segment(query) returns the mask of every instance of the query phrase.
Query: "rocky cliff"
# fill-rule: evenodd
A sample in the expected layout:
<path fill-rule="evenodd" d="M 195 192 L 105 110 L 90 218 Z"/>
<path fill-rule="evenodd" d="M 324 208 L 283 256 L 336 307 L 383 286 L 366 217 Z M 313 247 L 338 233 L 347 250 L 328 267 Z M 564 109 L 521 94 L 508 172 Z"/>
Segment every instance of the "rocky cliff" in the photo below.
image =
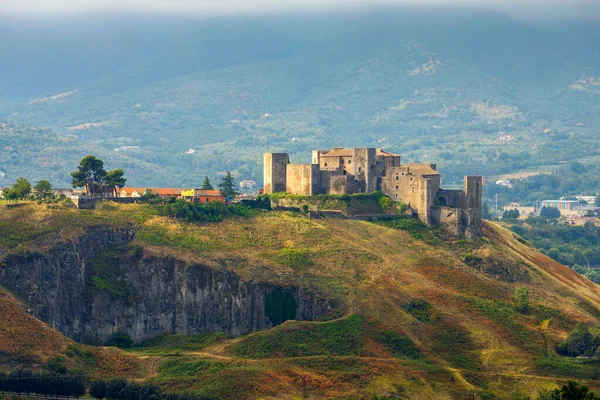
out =
<path fill-rule="evenodd" d="M 330 310 L 329 302 L 294 287 L 278 287 L 265 283 L 241 280 L 234 272 L 214 269 L 205 265 L 186 262 L 174 257 L 146 254 L 143 248 L 130 245 L 135 236 L 135 229 L 119 229 L 108 227 L 89 228 L 77 239 L 69 241 L 59 240 L 46 251 L 37 253 L 20 253 L 6 257 L 0 271 L 0 284 L 10 290 L 25 302 L 31 314 L 54 327 L 64 334 L 80 342 L 91 344 L 103 344 L 114 331 L 126 331 L 136 343 L 164 333 L 179 334 L 195 334 L 205 332 L 221 331 L 231 335 L 238 335 L 270 327 L 286 319 L 313 320 Z"/>

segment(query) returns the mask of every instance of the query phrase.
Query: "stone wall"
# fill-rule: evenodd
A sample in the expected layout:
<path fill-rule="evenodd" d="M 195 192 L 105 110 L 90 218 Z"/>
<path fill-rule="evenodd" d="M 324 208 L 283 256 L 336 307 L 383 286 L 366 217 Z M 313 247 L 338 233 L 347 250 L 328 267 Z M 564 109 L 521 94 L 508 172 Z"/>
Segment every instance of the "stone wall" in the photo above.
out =
<path fill-rule="evenodd" d="M 318 165 L 310 164 L 287 164 L 286 179 L 286 192 L 292 194 L 304 196 L 310 196 L 319 193 L 320 183 L 320 173 Z"/>

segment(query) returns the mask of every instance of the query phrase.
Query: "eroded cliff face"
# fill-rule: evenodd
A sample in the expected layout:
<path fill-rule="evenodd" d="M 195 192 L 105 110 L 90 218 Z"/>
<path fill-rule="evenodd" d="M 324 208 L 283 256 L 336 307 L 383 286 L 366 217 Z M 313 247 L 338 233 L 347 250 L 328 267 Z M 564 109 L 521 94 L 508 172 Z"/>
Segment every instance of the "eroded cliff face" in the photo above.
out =
<path fill-rule="evenodd" d="M 0 284 L 15 293 L 26 303 L 30 313 L 75 340 L 89 344 L 104 344 L 113 332 L 121 330 L 127 332 L 136 343 L 161 334 L 196 334 L 204 332 L 224 332 L 231 335 L 240 335 L 256 330 L 268 328 L 281 321 L 281 311 L 288 316 L 282 319 L 314 320 L 331 310 L 330 302 L 294 287 L 281 288 L 266 283 L 242 281 L 234 272 L 214 269 L 200 264 L 190 264 L 169 256 L 145 256 L 140 248 L 128 248 L 135 235 L 134 229 L 93 228 L 74 241 L 59 241 L 46 252 L 8 256 L 0 268 Z M 286 304 L 266 304 L 287 297 Z M 116 256 L 104 257 L 108 252 Z"/>

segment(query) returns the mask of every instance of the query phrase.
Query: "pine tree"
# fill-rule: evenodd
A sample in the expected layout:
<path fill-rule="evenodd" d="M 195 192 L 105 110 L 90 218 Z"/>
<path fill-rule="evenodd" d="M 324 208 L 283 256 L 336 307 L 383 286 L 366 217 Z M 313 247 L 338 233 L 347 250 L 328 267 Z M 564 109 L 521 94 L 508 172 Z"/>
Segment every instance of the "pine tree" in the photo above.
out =
<path fill-rule="evenodd" d="M 214 188 L 209 179 L 208 176 L 206 176 L 201 187 L 202 190 L 214 190 Z"/>
<path fill-rule="evenodd" d="M 219 185 L 220 191 L 223 196 L 227 198 L 233 198 L 240 193 L 236 191 L 234 181 L 232 176 L 230 172 L 227 172 L 225 177 L 223 177 L 222 181 Z"/>

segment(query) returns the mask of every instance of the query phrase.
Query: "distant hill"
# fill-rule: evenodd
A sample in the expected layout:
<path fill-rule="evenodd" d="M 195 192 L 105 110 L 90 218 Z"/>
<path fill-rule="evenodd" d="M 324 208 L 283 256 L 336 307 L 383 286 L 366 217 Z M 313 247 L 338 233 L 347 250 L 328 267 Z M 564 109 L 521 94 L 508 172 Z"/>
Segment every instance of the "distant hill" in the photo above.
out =
<path fill-rule="evenodd" d="M 437 162 L 450 183 L 468 172 L 490 175 L 554 165 L 577 158 L 590 163 L 597 161 L 596 135 L 600 125 L 600 58 L 595 39 L 599 35 L 597 27 L 554 27 L 529 25 L 492 12 L 468 9 L 401 7 L 337 13 L 228 17 L 201 20 L 150 16 L 103 16 L 83 20 L 1 21 L 0 36 L 11 38 L 0 42 L 0 118 L 50 129 L 61 137 L 73 138 L 66 146 L 75 150 L 66 160 L 72 164 L 89 148 L 102 157 L 118 160 L 129 170 L 132 185 L 174 186 L 199 184 L 205 174 L 215 178 L 217 172 L 233 170 L 239 179 L 252 178 L 261 180 L 261 153 L 267 150 L 290 152 L 295 160 L 308 162 L 310 149 L 338 146 L 379 146 L 401 153 L 405 160 Z M 19 164 L 9 160 L 0 165 L 6 173 L 0 184 L 12 183 L 21 170 L 39 178 L 39 172 L 20 169 Z M 66 166 L 48 172 L 56 186 L 66 184 Z M 24 164 L 37 163 L 34 155 L 22 154 Z M 125 146 L 135 146 L 121 152 L 114 151 Z"/>
<path fill-rule="evenodd" d="M 99 373 L 139 377 L 171 391 L 191 390 L 216 395 L 223 399 L 284 398 L 299 396 L 315 398 L 372 398 L 376 396 L 458 399 L 475 390 L 481 398 L 514 398 L 517 392 L 525 397 L 573 378 L 599 389 L 597 362 L 557 355 L 556 348 L 576 326 L 600 326 L 600 286 L 534 250 L 526 241 L 498 225 L 486 223 L 481 241 L 462 241 L 416 224 L 397 225 L 398 229 L 370 222 L 333 219 L 310 219 L 300 213 L 270 212 L 208 224 L 193 224 L 160 216 L 149 206 L 107 204 L 92 212 L 33 204 L 15 208 L 0 205 L 0 262 L 0 284 L 23 298 L 24 307 L 65 333 L 87 332 L 90 336 L 122 331 L 134 338 L 154 336 L 140 347 L 128 350 L 129 362 L 107 371 L 98 363 Z M 23 355 L 36 354 L 43 359 L 65 351 L 69 341 L 26 314 L 12 296 L 0 290 L 0 309 L 14 321 L 10 328 L 0 325 L 0 368 L 11 365 L 6 360 L 20 360 L 26 367 L 32 361 Z M 244 323 L 260 323 L 266 316 L 276 327 L 265 326 L 252 334 L 231 335 L 231 327 L 244 328 Z M 528 289 L 529 306 L 525 311 L 517 308 L 516 288 Z M 47 346 L 34 338 L 49 334 L 58 345 Z M 300 314 L 306 321 L 286 321 Z M 61 269 L 54 268 L 59 257 Z M 72 356 L 64 355 L 72 366 Z"/>

